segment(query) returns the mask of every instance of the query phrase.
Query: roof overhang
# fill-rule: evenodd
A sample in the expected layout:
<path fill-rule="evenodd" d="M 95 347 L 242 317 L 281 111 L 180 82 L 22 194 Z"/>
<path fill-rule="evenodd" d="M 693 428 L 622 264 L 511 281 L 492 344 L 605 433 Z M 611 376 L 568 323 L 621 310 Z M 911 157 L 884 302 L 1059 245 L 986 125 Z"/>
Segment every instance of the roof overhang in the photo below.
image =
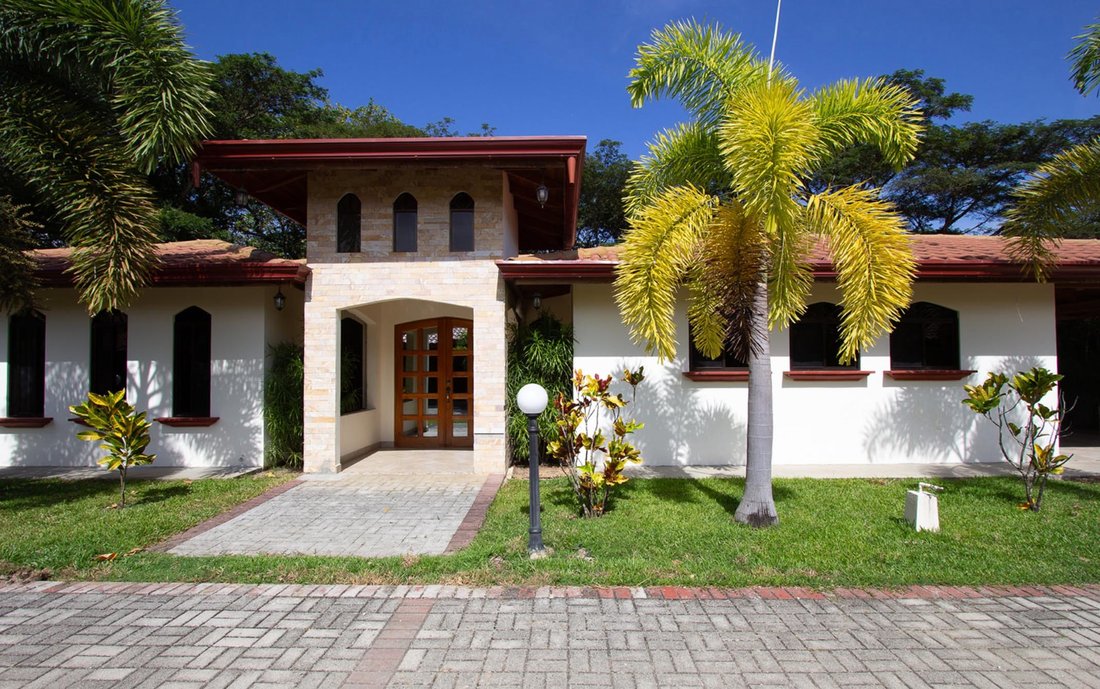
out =
<path fill-rule="evenodd" d="M 523 261 L 500 260 L 496 263 L 504 280 L 516 282 L 608 282 L 614 279 L 618 261 L 590 261 L 582 260 Z M 916 275 L 917 280 L 945 282 L 969 281 L 1004 282 L 1032 282 L 1035 278 L 1018 264 L 996 264 L 975 262 L 937 263 L 920 263 Z M 1100 283 L 1100 266 L 1060 266 L 1053 269 L 1047 278 L 1051 281 L 1061 283 Z M 812 267 L 815 280 L 829 281 L 836 279 L 836 273 L 831 265 L 820 265 Z"/>
<path fill-rule="evenodd" d="M 304 262 L 279 258 L 247 247 L 242 247 L 215 240 L 197 240 L 188 242 L 165 243 L 156 245 L 157 265 L 150 274 L 148 285 L 155 287 L 237 286 L 290 283 L 302 289 L 311 270 Z M 32 250 L 31 255 L 36 264 L 35 276 L 42 287 L 72 287 L 74 283 L 71 271 L 71 248 Z"/>
<path fill-rule="evenodd" d="M 390 165 L 477 165 L 499 169 L 508 176 L 519 220 L 521 251 L 570 248 L 575 241 L 577 213 L 587 138 L 573 135 L 548 137 L 483 137 L 205 141 L 194 159 L 192 169 L 193 182 L 197 186 L 203 171 L 213 174 L 235 189 L 240 189 L 297 222 L 307 224 L 308 172 L 319 169 L 384 167 Z M 534 200 L 534 188 L 545 183 L 551 193 L 545 208 Z"/>
<path fill-rule="evenodd" d="M 924 281 L 951 282 L 1026 282 L 1035 280 L 1033 276 L 1013 255 L 1010 244 L 1001 236 L 980 236 L 910 235 L 910 245 L 917 263 L 916 279 Z M 496 262 L 501 274 L 507 281 L 519 284 L 546 284 L 556 282 L 605 282 L 614 279 L 623 245 L 608 246 L 521 256 Z M 1053 263 L 1047 278 L 1063 287 L 1095 287 L 1100 284 L 1100 239 L 1064 239 L 1052 244 Z M 823 281 L 835 280 L 837 274 L 831 261 L 829 248 L 825 240 L 818 240 L 811 249 L 809 264 L 815 279 Z"/>

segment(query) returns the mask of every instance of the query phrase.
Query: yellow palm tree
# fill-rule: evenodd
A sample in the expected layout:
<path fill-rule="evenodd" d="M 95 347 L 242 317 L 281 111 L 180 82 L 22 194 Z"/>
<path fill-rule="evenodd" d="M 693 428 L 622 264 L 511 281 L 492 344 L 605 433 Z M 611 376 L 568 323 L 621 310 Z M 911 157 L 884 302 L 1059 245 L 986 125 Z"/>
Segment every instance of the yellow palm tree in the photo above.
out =
<path fill-rule="evenodd" d="M 914 155 L 921 126 L 915 101 L 907 91 L 875 79 L 842 81 L 807 95 L 780 66 L 773 70 L 734 34 L 692 22 L 672 24 L 654 33 L 651 42 L 640 46 L 628 89 L 635 107 L 658 97 L 678 98 L 694 120 L 659 134 L 633 172 L 625 191 L 630 223 L 615 284 L 617 304 L 633 338 L 665 360 L 676 353 L 674 308 L 681 286 L 689 290 L 688 318 L 696 345 L 706 356 L 715 357 L 728 345 L 749 361 L 746 491 L 734 518 L 761 527 L 778 522 L 771 489 L 772 406 L 769 329 L 785 327 L 803 313 L 813 279 L 807 257 L 819 237 L 829 242 L 842 295 L 841 358 L 847 360 L 889 328 L 910 301 L 914 264 L 902 220 L 870 189 L 856 186 L 809 195 L 803 181 L 831 154 L 858 141 L 876 144 L 889 162 L 900 167 Z"/>

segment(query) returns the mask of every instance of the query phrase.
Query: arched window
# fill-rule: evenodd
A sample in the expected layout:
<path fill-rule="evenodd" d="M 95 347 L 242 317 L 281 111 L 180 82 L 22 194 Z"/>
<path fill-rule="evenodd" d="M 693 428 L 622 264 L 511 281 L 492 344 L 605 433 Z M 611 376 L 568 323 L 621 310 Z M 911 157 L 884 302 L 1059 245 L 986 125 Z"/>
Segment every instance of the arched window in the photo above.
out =
<path fill-rule="evenodd" d="M 790 326 L 790 353 L 792 370 L 821 369 L 858 369 L 859 363 L 858 353 L 853 361 L 842 365 L 839 360 L 841 311 L 839 305 L 823 302 L 819 302 L 809 306 L 801 318 Z"/>
<path fill-rule="evenodd" d="M 402 193 L 395 201 L 393 205 L 393 252 L 417 252 L 417 215 L 418 205 L 415 197 L 408 193 Z"/>
<path fill-rule="evenodd" d="M 361 203 L 356 195 L 350 193 L 345 195 L 339 200 L 337 208 L 337 253 L 356 253 L 361 251 Z"/>
<path fill-rule="evenodd" d="M 343 317 L 341 321 L 340 344 L 340 355 L 341 415 L 365 409 L 364 362 L 364 325 L 353 317 Z"/>
<path fill-rule="evenodd" d="M 40 418 L 44 415 L 45 362 L 45 316 L 37 311 L 26 311 L 11 316 L 9 322 L 8 383 L 7 416 L 14 417 Z"/>
<path fill-rule="evenodd" d="M 460 192 L 453 197 L 450 204 L 450 251 L 455 252 L 474 251 L 474 200 L 464 192 Z"/>
<path fill-rule="evenodd" d="M 958 313 L 951 309 L 927 302 L 915 302 L 902 316 L 890 336 L 891 370 L 958 370 L 960 365 Z"/>
<path fill-rule="evenodd" d="M 126 389 L 127 376 L 127 335 L 128 319 L 125 313 L 116 311 L 100 311 L 91 320 L 90 391 L 101 395 Z"/>
<path fill-rule="evenodd" d="M 173 417 L 210 417 L 211 349 L 211 315 L 200 308 L 192 306 L 177 314 L 174 323 L 173 396 Z"/>

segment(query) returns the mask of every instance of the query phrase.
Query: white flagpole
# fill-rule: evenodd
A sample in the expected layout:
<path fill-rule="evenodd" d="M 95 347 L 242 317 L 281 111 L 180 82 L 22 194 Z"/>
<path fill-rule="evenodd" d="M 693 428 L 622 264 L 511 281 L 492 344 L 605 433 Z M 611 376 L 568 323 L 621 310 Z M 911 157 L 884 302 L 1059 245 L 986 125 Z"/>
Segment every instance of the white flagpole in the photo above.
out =
<path fill-rule="evenodd" d="M 778 32 L 780 17 L 781 4 L 782 0 L 777 0 L 777 6 L 770 57 L 769 60 L 768 77 L 769 83 L 773 68 L 775 55 Z"/>

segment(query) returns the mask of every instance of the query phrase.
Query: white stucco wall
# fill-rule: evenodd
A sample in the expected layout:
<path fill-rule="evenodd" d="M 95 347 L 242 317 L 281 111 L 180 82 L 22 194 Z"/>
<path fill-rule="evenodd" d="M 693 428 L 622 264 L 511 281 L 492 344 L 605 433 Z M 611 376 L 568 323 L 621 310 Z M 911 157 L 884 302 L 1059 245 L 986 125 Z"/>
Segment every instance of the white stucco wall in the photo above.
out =
<path fill-rule="evenodd" d="M 793 381 L 782 374 L 789 369 L 789 333 L 785 330 L 771 333 L 775 428 L 774 461 L 778 464 L 878 463 L 951 463 L 999 461 L 992 425 L 962 406 L 963 385 L 982 381 L 989 371 L 1019 370 L 1038 365 L 1057 370 L 1053 285 L 1005 283 L 917 284 L 913 301 L 929 301 L 959 311 L 961 368 L 979 371 L 962 381 L 895 381 L 881 373 L 889 368 L 889 337 L 884 336 L 862 353 L 860 369 L 874 371 L 866 379 L 852 382 Z M 635 437 L 647 463 L 657 465 L 744 464 L 747 382 L 694 382 L 681 375 L 687 368 L 687 322 L 683 303 L 677 313 L 677 336 L 681 346 L 676 360 L 662 364 L 631 343 L 617 311 L 609 284 L 574 286 L 575 366 L 589 373 L 620 373 L 624 367 L 644 365 L 647 378 L 640 388 L 635 417 L 647 425 Z M 817 283 L 810 301 L 838 301 L 832 284 Z"/>
<path fill-rule="evenodd" d="M 267 338 L 290 339 L 300 330 L 302 291 L 284 287 L 289 306 L 281 313 L 272 306 L 273 286 L 208 288 L 150 288 L 125 311 L 128 317 L 128 399 L 151 418 L 172 416 L 173 316 L 190 305 L 198 306 L 211 314 L 211 414 L 220 420 L 210 427 L 176 428 L 153 422 L 150 450 L 157 454 L 157 466 L 223 466 L 263 464 L 262 392 Z M 49 289 L 41 292 L 46 324 L 46 386 L 45 415 L 54 421 L 40 429 L 0 429 L 0 466 L 19 465 L 92 466 L 99 455 L 96 444 L 79 441 L 74 437 L 80 427 L 70 421 L 67 407 L 84 399 L 89 379 L 90 320 L 85 310 L 75 302 L 73 290 Z M 0 330 L 0 378 L 5 386 L 0 392 L 0 415 L 6 415 L 7 345 L 8 329 L 6 323 Z"/>

